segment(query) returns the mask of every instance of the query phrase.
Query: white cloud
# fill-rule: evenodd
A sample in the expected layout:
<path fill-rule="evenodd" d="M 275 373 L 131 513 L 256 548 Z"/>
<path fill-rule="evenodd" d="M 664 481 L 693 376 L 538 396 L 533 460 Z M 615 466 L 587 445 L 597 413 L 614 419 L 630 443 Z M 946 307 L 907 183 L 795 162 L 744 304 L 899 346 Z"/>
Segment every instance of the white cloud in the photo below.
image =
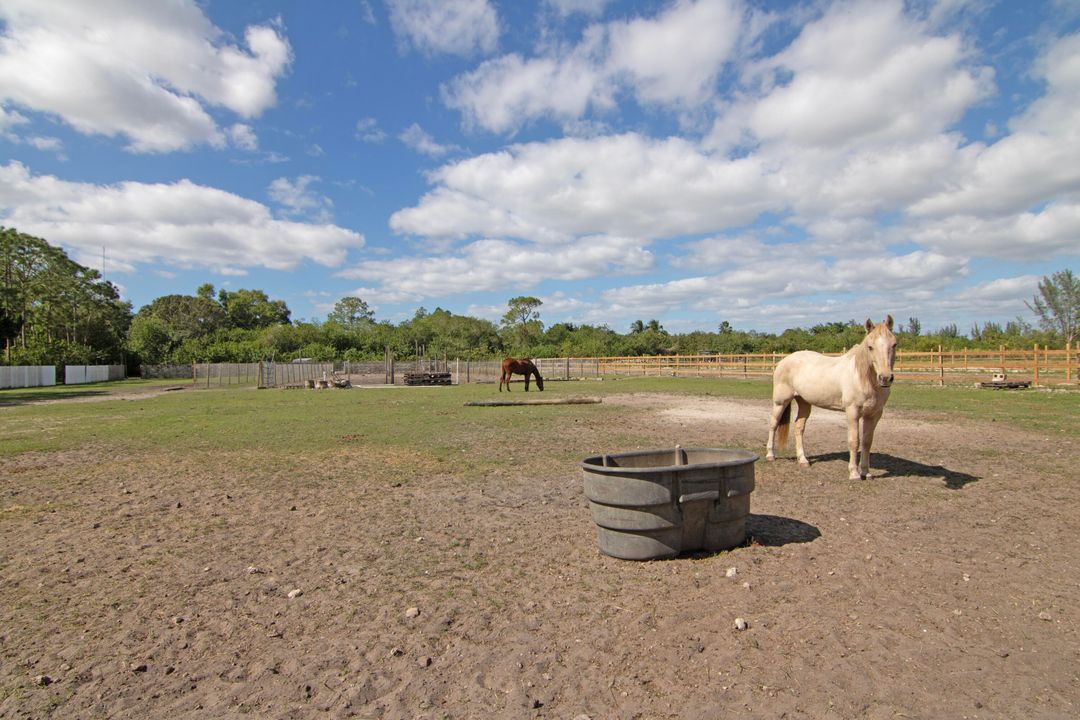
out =
<path fill-rule="evenodd" d="M 901 2 L 834 3 L 822 18 L 803 27 L 798 37 L 779 54 L 747 66 L 747 82 L 756 83 L 759 91 L 750 90 L 723 109 L 712 134 L 712 144 L 722 148 L 743 142 L 747 133 L 760 142 L 790 144 L 804 148 L 838 148 L 861 144 L 907 141 L 939 133 L 958 120 L 967 109 L 993 91 L 991 68 L 964 66 L 968 59 L 960 36 L 934 36 L 922 25 L 905 14 Z"/>
<path fill-rule="evenodd" d="M 498 16 L 493 6 L 486 0 L 387 0 L 392 27 L 400 42 L 428 55 L 445 54 L 468 56 L 477 52 L 490 53 L 496 48 L 499 34 Z"/>
<path fill-rule="evenodd" d="M 742 3 L 735 0 L 679 0 L 658 16 L 651 19 L 640 18 L 624 23 L 614 23 L 608 27 L 610 49 L 609 72 L 628 74 L 638 97 L 645 102 L 697 104 L 714 95 L 716 75 L 731 58 L 743 26 Z"/>
<path fill-rule="evenodd" d="M 258 149 L 258 139 L 250 125 L 237 123 L 229 128 L 229 135 L 232 142 L 235 146 L 248 151 L 254 151 Z"/>
<path fill-rule="evenodd" d="M 1004 216 L 980 216 L 961 214 L 915 226 L 911 238 L 923 245 L 948 253 L 959 253 L 977 256 L 1024 260 L 1034 257 L 1049 257 L 1056 253 L 1075 253 L 1080 242 L 1077 237 L 1080 226 L 1080 202 L 1053 202 L 1039 210 Z"/>
<path fill-rule="evenodd" d="M 529 121 L 549 117 L 568 126 L 582 118 L 590 109 L 603 112 L 614 107 L 616 94 L 623 89 L 634 93 L 642 103 L 697 105 L 716 94 L 715 79 L 726 63 L 732 60 L 743 22 L 743 6 L 740 0 L 680 0 L 658 16 L 591 25 L 584 30 L 580 42 L 571 46 L 556 44 L 532 59 L 513 53 L 487 61 L 474 70 L 455 78 L 443 88 L 444 103 L 462 112 L 467 123 L 495 132 L 513 131 Z"/>
<path fill-rule="evenodd" d="M 386 133 L 378 127 L 378 121 L 374 118 L 368 117 L 357 120 L 356 127 L 355 138 L 363 142 L 377 144 L 383 142 L 386 138 Z"/>
<path fill-rule="evenodd" d="M 598 16 L 602 13 L 611 0 L 544 0 L 545 4 L 553 8 L 560 15 L 564 17 L 577 13 L 593 16 Z"/>
<path fill-rule="evenodd" d="M 1049 199 L 1080 192 L 1080 33 L 1054 42 L 1036 63 L 1036 74 L 1046 82 L 1046 93 L 1010 122 L 1010 133 L 990 146 L 974 145 L 967 161 L 955 167 L 946 189 L 913 205 L 912 213 L 920 217 L 946 217 L 950 215 L 1014 214 L 1026 210 Z"/>
<path fill-rule="evenodd" d="M 291 271 L 307 259 L 332 268 L 345 262 L 347 250 L 362 247 L 365 239 L 359 233 L 329 224 L 314 224 L 277 220 L 265 205 L 224 191 L 183 180 L 169 184 L 128 182 L 111 185 L 71 182 L 50 175 L 33 175 L 23 164 L 14 161 L 0 167 L 0 215 L 4 224 L 63 245 L 88 258 L 100 258 L 102 247 L 107 247 L 110 262 L 131 270 L 144 263 L 156 263 L 175 268 L 203 267 L 219 272 L 241 273 L 252 266 Z"/>
<path fill-rule="evenodd" d="M 256 117 L 276 102 L 275 83 L 292 61 L 291 47 L 277 28 L 269 25 L 247 27 L 243 47 L 228 42 L 194 2 L 152 3 L 128 0 L 98 3 L 45 3 L 32 0 L 13 0 L 0 6 L 0 18 L 6 23 L 0 39 L 0 101 L 61 118 L 81 133 L 126 137 L 133 152 L 163 152 L 186 149 L 201 144 L 223 147 L 225 135 L 208 112 L 207 106 L 224 108 L 244 118 Z"/>
<path fill-rule="evenodd" d="M 414 123 L 402 132 L 399 138 L 405 145 L 422 154 L 432 157 L 441 157 L 452 152 L 456 152 L 461 149 L 455 145 L 444 145 L 440 144 L 417 124 Z"/>
<path fill-rule="evenodd" d="M 779 192 L 759 162 L 752 158 L 731 160 L 702 153 L 691 143 L 678 138 L 652 140 L 633 133 L 590 139 L 566 139 L 513 146 L 502 152 L 487 154 L 443 166 L 429 176 L 437 186 L 414 207 L 395 212 L 389 223 L 396 232 L 430 236 L 464 237 L 470 235 L 510 236 L 542 242 L 564 242 L 578 235 L 597 234 L 650 238 L 704 232 L 749 222 L 762 212 L 783 208 Z"/>
<path fill-rule="evenodd" d="M 528 289 L 547 279 L 570 281 L 587 279 L 602 274 L 624 274 L 644 271 L 652 266 L 653 257 L 636 239 L 604 236 L 583 238 L 574 243 L 554 248 L 545 248 L 531 244 L 492 239 L 477 240 L 448 254 L 432 257 L 404 257 L 387 260 L 367 261 L 340 273 L 342 277 L 378 282 L 377 288 L 363 288 L 365 298 L 372 297 L 383 302 L 397 302 L 430 296 L 436 288 L 439 295 L 446 295 L 513 288 Z"/>
<path fill-rule="evenodd" d="M 464 114 L 467 124 L 499 133 L 514 130 L 528 120 L 549 116 L 565 123 L 583 116 L 590 105 L 599 108 L 611 107 L 613 103 L 609 89 L 609 82 L 585 51 L 579 50 L 572 54 L 557 58 L 545 57 L 526 60 L 515 53 L 487 61 L 471 72 L 456 78 L 443 88 L 443 100 L 449 107 L 460 110 Z"/>
<path fill-rule="evenodd" d="M 268 196 L 281 207 L 286 216 L 295 218 L 300 217 L 310 219 L 320 223 L 331 223 L 333 204 L 329 198 L 312 190 L 311 185 L 320 181 L 319 176 L 303 175 L 292 181 L 285 177 L 276 178 L 268 188 Z"/>

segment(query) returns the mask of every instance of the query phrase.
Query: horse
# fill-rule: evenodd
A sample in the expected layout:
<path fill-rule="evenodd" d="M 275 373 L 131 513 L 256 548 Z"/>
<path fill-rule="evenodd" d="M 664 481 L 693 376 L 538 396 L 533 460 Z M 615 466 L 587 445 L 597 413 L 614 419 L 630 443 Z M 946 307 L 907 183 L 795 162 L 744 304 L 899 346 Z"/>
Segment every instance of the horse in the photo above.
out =
<path fill-rule="evenodd" d="M 813 351 L 798 351 L 782 359 L 774 370 L 771 420 L 767 445 L 766 461 L 774 460 L 774 438 L 780 447 L 786 445 L 790 425 L 792 400 L 797 404 L 797 414 L 794 421 L 798 461 L 802 467 L 811 465 L 804 452 L 803 434 L 812 406 L 845 412 L 847 420 L 850 480 L 865 479 L 869 473 L 869 457 L 875 431 L 889 396 L 894 377 L 893 371 L 897 342 L 892 330 L 893 318 L 889 314 L 882 323 L 874 325 L 869 318 L 865 324 L 866 335 L 860 343 L 840 357 L 829 357 Z"/>
<path fill-rule="evenodd" d="M 530 376 L 535 375 L 537 388 L 541 391 L 544 389 L 542 377 L 533 362 L 527 359 L 517 359 L 509 357 L 502 360 L 499 388 L 500 393 L 505 382 L 507 391 L 510 392 L 510 386 L 511 376 L 515 374 L 525 376 L 525 391 L 529 391 Z"/>

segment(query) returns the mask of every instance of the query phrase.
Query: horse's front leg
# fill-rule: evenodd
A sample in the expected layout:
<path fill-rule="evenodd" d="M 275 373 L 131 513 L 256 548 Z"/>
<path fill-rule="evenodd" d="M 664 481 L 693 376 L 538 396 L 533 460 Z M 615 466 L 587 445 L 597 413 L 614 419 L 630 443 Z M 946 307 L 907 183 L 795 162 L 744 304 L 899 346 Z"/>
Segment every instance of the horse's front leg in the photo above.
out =
<path fill-rule="evenodd" d="M 856 407 L 851 405 L 846 411 L 848 430 L 849 464 L 849 480 L 858 480 L 862 478 L 857 462 L 860 439 L 860 410 Z"/>
<path fill-rule="evenodd" d="M 869 474 L 869 461 L 871 448 L 877 423 L 880 419 L 880 415 L 863 417 L 860 447 L 860 457 L 859 470 L 861 479 L 866 479 Z"/>

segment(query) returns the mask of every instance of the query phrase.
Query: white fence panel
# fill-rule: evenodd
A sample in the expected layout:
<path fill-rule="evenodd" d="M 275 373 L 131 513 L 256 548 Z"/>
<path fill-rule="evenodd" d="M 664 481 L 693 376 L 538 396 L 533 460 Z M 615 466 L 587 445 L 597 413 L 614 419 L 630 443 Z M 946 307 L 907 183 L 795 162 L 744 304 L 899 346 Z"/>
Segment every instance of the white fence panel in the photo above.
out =
<path fill-rule="evenodd" d="M 0 388 L 22 388 L 46 386 L 54 386 L 56 382 L 56 370 L 54 366 L 0 366 Z"/>
<path fill-rule="evenodd" d="M 65 384 L 69 385 L 93 383 L 124 379 L 125 375 L 124 366 L 118 365 L 73 366 L 69 365 L 65 367 Z"/>

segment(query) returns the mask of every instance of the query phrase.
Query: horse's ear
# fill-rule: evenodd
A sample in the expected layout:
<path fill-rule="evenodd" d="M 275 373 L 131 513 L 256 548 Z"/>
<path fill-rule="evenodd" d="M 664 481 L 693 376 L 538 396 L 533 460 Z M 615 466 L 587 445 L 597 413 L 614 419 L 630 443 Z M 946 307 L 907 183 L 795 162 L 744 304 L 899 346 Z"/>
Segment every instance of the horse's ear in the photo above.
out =
<path fill-rule="evenodd" d="M 868 318 L 866 321 L 864 326 L 867 333 L 871 332 L 873 330 L 874 326 L 872 320 Z"/>
<path fill-rule="evenodd" d="M 894 326 L 894 322 L 891 314 L 886 316 L 885 323 L 886 327 L 892 332 Z"/>

